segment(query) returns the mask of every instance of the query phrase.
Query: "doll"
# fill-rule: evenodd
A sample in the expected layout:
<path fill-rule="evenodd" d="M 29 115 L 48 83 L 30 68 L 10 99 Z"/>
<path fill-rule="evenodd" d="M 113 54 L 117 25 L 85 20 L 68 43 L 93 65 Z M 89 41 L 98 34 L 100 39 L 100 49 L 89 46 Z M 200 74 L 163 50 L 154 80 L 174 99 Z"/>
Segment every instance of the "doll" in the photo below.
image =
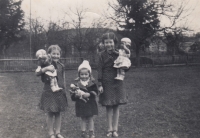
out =
<path fill-rule="evenodd" d="M 43 49 L 41 49 L 36 52 L 36 57 L 38 60 L 38 66 L 36 70 L 36 72 L 38 72 L 42 69 L 41 68 L 49 66 L 51 66 L 55 68 L 55 67 L 56 66 L 52 65 L 52 60 L 50 55 L 49 54 L 47 55 L 46 51 Z M 63 89 L 59 87 L 58 84 L 57 80 L 56 76 L 57 78 L 57 73 L 56 68 L 54 71 L 54 72 L 47 71 L 44 73 L 48 76 L 47 77 L 50 81 L 51 90 L 54 92 L 58 92 L 59 91 Z"/>
<path fill-rule="evenodd" d="M 88 99 L 89 101 L 88 97 L 90 97 L 90 93 L 87 93 L 81 90 L 80 89 L 80 88 L 73 84 L 71 84 L 70 87 L 70 92 L 73 93 L 78 96 L 79 95 L 80 95 L 79 99 L 84 100 L 82 101 L 87 102 Z"/>
<path fill-rule="evenodd" d="M 124 80 L 125 74 L 125 73 L 124 69 L 128 69 L 131 65 L 131 62 L 129 58 L 130 58 L 130 52 L 131 40 L 128 38 L 122 38 L 121 41 L 121 49 L 120 47 L 118 54 L 119 52 L 119 54 L 118 58 L 114 61 L 114 68 L 117 68 L 117 77 L 115 77 L 115 79 L 120 80 Z"/>

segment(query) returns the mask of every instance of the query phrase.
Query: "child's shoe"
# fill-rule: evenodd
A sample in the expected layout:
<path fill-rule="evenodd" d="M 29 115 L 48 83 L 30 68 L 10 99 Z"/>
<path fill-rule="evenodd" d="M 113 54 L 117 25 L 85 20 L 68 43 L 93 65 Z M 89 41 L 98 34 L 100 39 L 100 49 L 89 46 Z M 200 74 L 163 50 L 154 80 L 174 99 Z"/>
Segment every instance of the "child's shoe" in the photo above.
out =
<path fill-rule="evenodd" d="M 113 136 L 114 137 L 118 137 L 118 135 L 117 131 L 113 131 L 112 137 Z"/>
<path fill-rule="evenodd" d="M 53 92 L 58 92 L 62 90 L 63 89 L 55 86 L 52 86 L 51 88 Z"/>
<path fill-rule="evenodd" d="M 115 77 L 116 80 L 123 80 L 123 79 L 120 75 L 119 77 Z"/>
<path fill-rule="evenodd" d="M 62 88 L 57 85 L 56 88 L 57 86 L 57 92 L 62 90 Z"/>
<path fill-rule="evenodd" d="M 122 75 L 119 75 L 118 80 L 124 80 L 124 77 L 126 76 Z"/>
<path fill-rule="evenodd" d="M 51 89 L 54 93 L 55 92 L 58 90 L 56 86 L 52 86 Z"/>
<path fill-rule="evenodd" d="M 89 131 L 89 138 L 95 138 L 94 131 Z"/>
<path fill-rule="evenodd" d="M 107 135 L 105 136 L 109 137 L 112 137 L 113 133 L 112 131 L 108 131 Z"/>
<path fill-rule="evenodd" d="M 51 138 L 56 138 L 54 134 L 52 134 L 48 137 Z"/>
<path fill-rule="evenodd" d="M 81 137 L 84 138 L 89 138 L 89 135 L 84 131 L 82 131 Z"/>
<path fill-rule="evenodd" d="M 56 138 L 64 138 L 59 132 L 57 135 L 56 133 Z"/>
<path fill-rule="evenodd" d="M 115 79 L 119 80 L 119 75 L 118 73 L 116 78 L 115 76 Z"/>

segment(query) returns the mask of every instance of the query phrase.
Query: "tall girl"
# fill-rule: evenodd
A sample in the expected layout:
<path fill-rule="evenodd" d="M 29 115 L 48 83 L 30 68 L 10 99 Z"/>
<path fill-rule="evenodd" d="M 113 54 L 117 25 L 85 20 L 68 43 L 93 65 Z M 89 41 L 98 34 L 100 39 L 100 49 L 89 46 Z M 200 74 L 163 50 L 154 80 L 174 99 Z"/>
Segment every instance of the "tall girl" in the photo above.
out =
<path fill-rule="evenodd" d="M 71 99 L 76 102 L 75 104 L 76 116 L 81 118 L 81 127 L 82 135 L 81 133 L 82 138 L 95 138 L 94 129 L 94 125 L 93 116 L 98 114 L 98 110 L 96 100 L 96 96 L 98 91 L 97 86 L 94 81 L 93 77 L 91 75 L 91 71 L 92 71 L 88 61 L 86 60 L 84 60 L 82 64 L 79 66 L 78 71 L 78 78 L 76 84 L 80 89 L 86 93 L 89 93 L 90 95 L 86 102 L 80 99 L 80 95 L 76 94 L 71 94 Z M 86 121 L 90 122 L 88 123 L 89 127 L 88 126 L 89 131 L 89 135 L 88 135 L 86 127 Z M 83 97 L 84 99 L 84 94 Z"/>
<path fill-rule="evenodd" d="M 55 67 L 49 66 L 42 68 L 39 72 L 35 72 L 37 76 L 41 76 L 41 78 L 44 83 L 43 92 L 41 98 L 40 105 L 40 109 L 45 111 L 46 114 L 47 112 L 47 121 L 48 133 L 50 138 L 65 138 L 60 134 L 61 124 L 61 112 L 65 111 L 67 106 L 67 99 L 65 89 L 65 79 L 64 66 L 63 64 L 59 62 L 59 60 L 61 56 L 61 48 L 57 45 L 52 45 L 48 48 L 47 52 L 51 57 Z M 58 84 L 63 90 L 57 92 L 53 92 L 51 89 L 50 80 L 48 79 L 46 79 L 45 72 L 47 71 L 51 71 L 53 72 L 56 67 L 57 71 L 57 74 Z M 55 116 L 55 120 L 54 122 L 54 118 Z M 55 129 L 55 133 L 54 131 Z"/>
<path fill-rule="evenodd" d="M 118 131 L 119 111 L 119 105 L 128 103 L 127 102 L 127 96 L 125 91 L 123 91 L 123 81 L 121 80 L 116 80 L 115 78 L 117 74 L 117 69 L 113 67 L 115 59 L 116 60 L 118 56 L 118 55 L 115 49 L 117 43 L 117 39 L 115 35 L 116 34 L 109 32 L 111 33 L 107 33 L 102 36 L 102 43 L 103 43 L 105 47 L 105 51 L 104 51 L 99 54 L 98 73 L 98 78 L 99 92 L 101 93 L 99 97 L 99 103 L 106 107 L 107 120 L 108 124 L 108 130 L 107 137 L 118 137 Z"/>

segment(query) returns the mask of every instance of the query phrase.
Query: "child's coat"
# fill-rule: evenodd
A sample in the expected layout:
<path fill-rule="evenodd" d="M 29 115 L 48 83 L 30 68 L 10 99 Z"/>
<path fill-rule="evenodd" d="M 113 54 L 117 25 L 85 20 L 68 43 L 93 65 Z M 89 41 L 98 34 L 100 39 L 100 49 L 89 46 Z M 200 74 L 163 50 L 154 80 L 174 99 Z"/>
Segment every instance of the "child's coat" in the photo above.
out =
<path fill-rule="evenodd" d="M 85 102 L 77 97 L 76 98 L 75 94 L 72 94 L 71 97 L 72 100 L 76 102 L 75 105 L 76 116 L 79 117 L 87 117 L 95 115 L 98 115 L 98 111 L 96 99 L 96 96 L 92 94 L 91 95 L 87 101 L 88 102 Z M 92 91 L 93 91 L 97 94 L 98 93 L 97 86 L 94 81 L 89 81 L 87 86 L 83 86 L 79 80 L 77 83 L 77 85 L 82 91 L 90 93 Z"/>

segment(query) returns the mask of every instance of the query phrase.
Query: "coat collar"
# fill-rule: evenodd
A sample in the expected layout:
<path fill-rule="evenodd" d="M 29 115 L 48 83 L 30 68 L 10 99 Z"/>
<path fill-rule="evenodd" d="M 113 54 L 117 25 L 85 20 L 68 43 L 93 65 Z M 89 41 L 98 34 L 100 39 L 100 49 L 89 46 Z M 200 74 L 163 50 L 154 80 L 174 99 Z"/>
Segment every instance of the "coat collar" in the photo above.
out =
<path fill-rule="evenodd" d="M 94 83 L 94 82 L 90 80 L 91 81 L 89 81 L 87 86 L 83 86 L 81 82 L 79 81 L 78 80 L 77 85 L 79 88 L 87 90 L 87 87 L 89 87 L 95 84 Z"/>

